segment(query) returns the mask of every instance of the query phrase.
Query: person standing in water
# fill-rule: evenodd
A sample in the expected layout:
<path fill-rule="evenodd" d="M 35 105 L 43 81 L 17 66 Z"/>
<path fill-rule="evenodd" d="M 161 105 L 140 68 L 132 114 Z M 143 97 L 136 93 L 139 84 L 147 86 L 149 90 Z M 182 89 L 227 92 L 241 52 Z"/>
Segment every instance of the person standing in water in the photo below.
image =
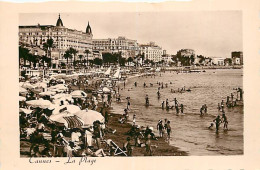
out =
<path fill-rule="evenodd" d="M 183 104 L 181 104 L 180 107 L 181 112 L 183 115 L 184 108 Z"/>
<path fill-rule="evenodd" d="M 216 118 L 216 119 L 213 120 L 214 123 L 215 121 L 216 129 L 216 133 L 218 133 L 219 128 L 221 121 L 219 114 Z"/>
<path fill-rule="evenodd" d="M 166 100 L 166 108 L 168 111 L 169 107 L 169 103 L 167 98 Z"/>
<path fill-rule="evenodd" d="M 160 91 L 158 89 L 157 93 L 157 97 L 160 98 Z"/>
<path fill-rule="evenodd" d="M 200 116 L 203 116 L 204 115 L 203 111 L 203 107 L 201 107 L 200 110 Z"/>
<path fill-rule="evenodd" d="M 165 102 L 163 100 L 162 104 L 162 108 L 163 110 L 165 106 Z"/>
<path fill-rule="evenodd" d="M 162 119 L 161 121 L 160 119 L 157 125 L 157 129 L 159 132 L 159 137 L 163 137 L 163 128 L 164 128 L 162 123 Z"/>
<path fill-rule="evenodd" d="M 170 121 L 167 121 L 166 127 L 167 135 L 167 139 L 169 142 L 171 131 Z"/>
<path fill-rule="evenodd" d="M 178 102 L 176 98 L 174 98 L 175 106 L 175 107 L 178 106 Z"/>
<path fill-rule="evenodd" d="M 205 114 L 207 114 L 207 105 L 205 103 L 204 108 Z"/>
<path fill-rule="evenodd" d="M 150 105 L 149 104 L 149 98 L 147 94 L 145 98 L 146 102 L 146 106 Z"/>
<path fill-rule="evenodd" d="M 221 111 L 221 107 L 219 102 L 218 105 L 218 111 Z"/>
<path fill-rule="evenodd" d="M 224 100 L 222 100 L 221 103 L 221 109 L 223 113 L 224 111 Z"/>
<path fill-rule="evenodd" d="M 224 112 L 222 115 L 222 121 L 224 124 L 224 129 L 226 129 L 227 131 L 228 127 L 228 123 L 227 118 Z"/>

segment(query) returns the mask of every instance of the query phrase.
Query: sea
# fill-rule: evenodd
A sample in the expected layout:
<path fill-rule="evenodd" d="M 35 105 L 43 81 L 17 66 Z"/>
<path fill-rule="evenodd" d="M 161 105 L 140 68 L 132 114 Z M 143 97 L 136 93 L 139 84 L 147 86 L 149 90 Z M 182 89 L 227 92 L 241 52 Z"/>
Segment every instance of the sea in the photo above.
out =
<path fill-rule="evenodd" d="M 130 97 L 130 102 L 129 121 L 130 123 L 135 113 L 136 115 L 136 124 L 143 126 L 152 126 L 157 136 L 158 134 L 156 128 L 158 121 L 166 119 L 170 120 L 172 131 L 171 138 L 169 143 L 179 148 L 180 150 L 185 151 L 190 155 L 198 156 L 221 155 L 242 155 L 244 150 L 243 148 L 244 142 L 243 138 L 244 126 L 244 117 L 243 106 L 238 106 L 231 108 L 225 108 L 225 113 L 229 122 L 227 131 L 223 129 L 223 122 L 220 126 L 219 134 L 215 132 L 215 127 L 211 130 L 207 128 L 216 116 L 222 114 L 218 110 L 218 104 L 222 100 L 226 101 L 227 96 L 234 94 L 234 99 L 240 98 L 236 90 L 238 87 L 243 88 L 243 69 L 212 69 L 204 72 L 196 73 L 177 73 L 173 71 L 157 72 L 155 77 L 151 76 L 135 77 L 127 80 L 125 86 L 120 85 L 120 91 L 122 102 L 112 102 L 112 112 L 118 114 L 123 114 L 127 104 L 126 97 Z M 169 100 L 172 106 L 175 97 L 179 103 L 184 105 L 184 115 L 177 115 L 175 109 L 166 110 L 161 108 L 162 101 Z M 206 115 L 200 117 L 200 107 L 206 103 L 208 110 Z M 160 90 L 161 97 L 158 99 L 157 94 L 159 82 L 164 84 L 164 88 Z M 183 93 L 171 93 L 179 90 L 185 86 L 185 90 L 190 89 L 190 92 L 186 91 Z M 150 104 L 147 108 L 145 104 L 145 96 L 148 95 Z M 134 86 L 134 82 L 137 82 L 137 87 Z M 147 87 L 142 86 L 145 82 Z M 167 82 L 168 87 L 165 86 Z"/>

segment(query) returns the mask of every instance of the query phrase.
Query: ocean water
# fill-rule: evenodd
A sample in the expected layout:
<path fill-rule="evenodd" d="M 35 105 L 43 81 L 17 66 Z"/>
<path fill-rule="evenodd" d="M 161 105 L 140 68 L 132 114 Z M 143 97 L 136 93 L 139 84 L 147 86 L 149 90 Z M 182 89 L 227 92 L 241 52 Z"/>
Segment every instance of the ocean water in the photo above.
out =
<path fill-rule="evenodd" d="M 215 117 L 219 114 L 217 107 L 221 100 L 225 101 L 227 96 L 233 93 L 235 98 L 237 98 L 237 92 L 233 89 L 239 87 L 243 88 L 243 69 L 221 69 L 217 70 L 206 70 L 206 72 L 198 73 L 179 73 L 171 72 L 159 73 L 158 72 L 156 77 L 137 77 L 130 79 L 126 82 L 126 86 L 120 85 L 120 93 L 123 99 L 121 103 L 112 103 L 113 111 L 114 113 L 123 114 L 123 111 L 126 106 L 126 97 L 129 96 L 131 104 L 129 116 L 131 121 L 134 113 L 136 116 L 136 120 L 137 124 L 145 126 L 153 126 L 157 135 L 156 126 L 159 119 L 163 120 L 166 118 L 171 121 L 172 132 L 170 142 L 171 144 L 180 148 L 181 150 L 186 151 L 191 155 L 239 155 L 243 154 L 243 128 L 244 122 L 243 106 L 239 106 L 229 109 L 225 108 L 225 112 L 229 122 L 228 126 L 229 130 L 224 132 L 222 123 L 218 134 L 215 133 L 215 127 L 212 131 L 207 128 Z M 164 101 L 168 98 L 170 102 L 175 98 L 184 105 L 184 111 L 185 115 L 177 116 L 175 109 L 167 111 L 161 109 L 161 104 L 164 99 Z M 185 86 L 186 89 L 190 88 L 192 92 L 178 93 L 171 93 L 171 89 L 176 90 Z M 204 116 L 200 118 L 200 109 L 203 104 L 207 104 L 208 108 L 208 113 Z M 160 90 L 161 96 L 159 100 L 157 97 L 157 91 L 159 86 L 157 82 L 164 82 L 164 88 Z M 150 103 L 149 107 L 145 107 L 145 95 L 148 94 Z M 143 85 L 145 81 L 148 87 L 144 88 Z M 167 83 L 169 87 L 165 88 L 165 83 Z M 137 82 L 137 87 L 134 86 L 134 82 Z M 151 82 L 154 86 L 149 86 Z"/>

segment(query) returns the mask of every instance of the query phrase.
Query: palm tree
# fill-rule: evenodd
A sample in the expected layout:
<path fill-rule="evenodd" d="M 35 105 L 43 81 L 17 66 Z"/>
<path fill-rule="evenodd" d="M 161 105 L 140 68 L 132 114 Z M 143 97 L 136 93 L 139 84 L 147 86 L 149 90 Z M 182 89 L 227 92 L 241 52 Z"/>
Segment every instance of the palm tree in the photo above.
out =
<path fill-rule="evenodd" d="M 87 56 L 87 66 L 88 64 L 88 56 L 90 53 L 90 52 L 87 48 L 84 52 Z"/>
<path fill-rule="evenodd" d="M 72 56 L 69 50 L 66 50 L 64 55 L 63 56 L 67 61 L 66 69 L 66 73 L 67 73 L 68 65 L 68 60 L 69 58 L 72 59 Z"/>
<path fill-rule="evenodd" d="M 50 58 L 51 59 L 51 51 L 54 46 L 54 41 L 51 37 L 51 39 L 47 39 L 47 42 L 43 44 L 43 48 L 46 53 L 46 56 Z M 51 61 L 50 59 L 50 65 L 52 65 Z"/>
<path fill-rule="evenodd" d="M 80 55 L 78 56 L 80 60 L 80 65 L 82 65 L 82 61 L 83 55 Z"/>
<path fill-rule="evenodd" d="M 76 59 L 76 54 L 79 52 L 77 50 L 71 47 L 69 49 L 70 54 L 73 54 L 74 62 L 73 63 L 75 69 Z"/>

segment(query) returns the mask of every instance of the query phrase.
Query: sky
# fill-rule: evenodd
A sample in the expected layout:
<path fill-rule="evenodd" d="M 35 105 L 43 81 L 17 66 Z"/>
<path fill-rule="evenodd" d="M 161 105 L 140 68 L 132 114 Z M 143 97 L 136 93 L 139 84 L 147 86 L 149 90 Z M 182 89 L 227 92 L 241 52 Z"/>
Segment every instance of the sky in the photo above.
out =
<path fill-rule="evenodd" d="M 152 41 L 166 50 L 168 54 L 176 54 L 179 49 L 194 49 L 197 55 L 203 55 L 207 57 L 231 57 L 231 51 L 243 51 L 242 46 L 242 11 L 176 11 L 174 12 L 133 12 L 119 13 L 115 12 L 107 13 L 61 13 L 61 18 L 65 27 L 86 32 L 85 31 L 89 20 L 93 35 L 93 39 L 104 38 L 115 38 L 119 36 L 124 36 L 129 39 L 134 39 L 140 44 L 146 44 Z M 19 16 L 19 25 L 34 25 L 38 24 L 45 25 L 55 25 L 58 18 L 59 13 L 21 13 Z"/>

